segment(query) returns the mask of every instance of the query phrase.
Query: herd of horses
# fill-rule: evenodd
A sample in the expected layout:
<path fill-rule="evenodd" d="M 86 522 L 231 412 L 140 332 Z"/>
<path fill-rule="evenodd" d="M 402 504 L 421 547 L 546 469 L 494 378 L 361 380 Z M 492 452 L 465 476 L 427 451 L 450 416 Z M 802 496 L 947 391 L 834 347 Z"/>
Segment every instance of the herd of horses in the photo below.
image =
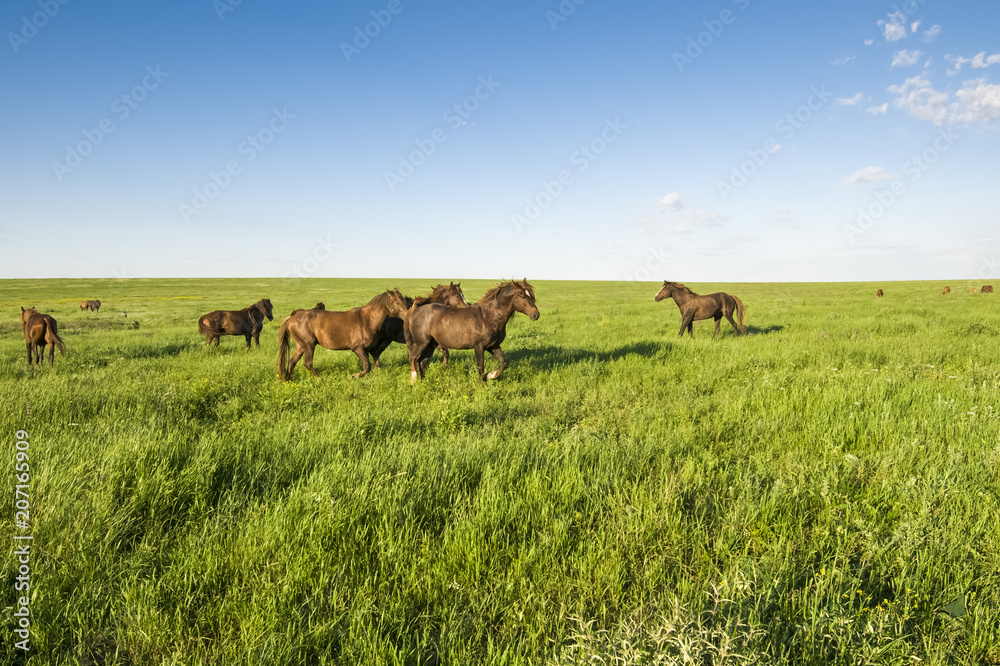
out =
<path fill-rule="evenodd" d="M 510 363 L 500 347 L 506 337 L 506 325 L 517 311 L 536 321 L 540 316 L 533 287 L 525 280 L 500 282 L 475 303 L 468 303 L 459 283 L 436 285 L 428 296 L 411 298 L 394 289 L 379 293 L 365 305 L 342 311 L 328 311 L 321 301 L 311 308 L 295 309 L 278 327 L 279 348 L 276 371 L 282 381 L 289 380 L 299 359 L 311 375 L 318 377 L 313 364 L 315 346 L 354 352 L 361 363 L 361 371 L 352 376 L 361 378 L 374 367 L 381 367 L 380 356 L 392 342 L 406 344 L 412 382 L 424 377 L 435 350 L 441 351 L 446 366 L 450 349 L 474 349 L 479 381 L 498 379 Z M 715 319 L 714 337 L 718 336 L 723 317 L 731 324 L 734 335 L 746 334 L 745 306 L 738 297 L 722 292 L 699 295 L 681 283 L 665 281 L 653 299 L 658 302 L 672 297 L 681 314 L 680 338 L 686 331 L 693 339 L 693 323 L 698 320 Z M 207 345 L 218 345 L 222 336 L 244 336 L 248 351 L 253 341 L 259 347 L 259 337 L 265 320 L 274 320 L 271 300 L 264 299 L 238 311 L 217 310 L 201 316 L 196 324 Z M 58 334 L 58 324 L 53 317 L 23 306 L 21 315 L 29 363 L 41 364 L 47 345 L 52 366 L 56 347 L 65 355 L 64 345 Z M 488 351 L 497 361 L 500 367 L 485 375 L 484 359 Z M 97 312 L 100 301 L 82 301 L 79 308 Z M 992 285 L 984 285 L 980 293 L 993 293 Z M 876 298 L 884 297 L 883 289 L 877 289 Z M 943 295 L 952 290 L 945 286 Z"/>

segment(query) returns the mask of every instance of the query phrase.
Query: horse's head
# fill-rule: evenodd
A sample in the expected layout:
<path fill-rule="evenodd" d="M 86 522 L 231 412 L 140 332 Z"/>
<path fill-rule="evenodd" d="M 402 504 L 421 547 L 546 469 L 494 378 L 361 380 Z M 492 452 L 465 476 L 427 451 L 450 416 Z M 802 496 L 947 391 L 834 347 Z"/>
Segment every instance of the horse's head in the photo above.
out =
<path fill-rule="evenodd" d="M 262 299 L 259 303 L 262 313 L 266 316 L 269 321 L 273 321 L 272 305 L 269 299 Z"/>
<path fill-rule="evenodd" d="M 533 321 L 539 320 L 540 314 L 535 301 L 535 297 L 533 287 L 529 284 L 525 278 L 522 282 L 512 281 L 509 288 L 513 288 L 512 302 L 514 309 L 526 315 Z"/>
<path fill-rule="evenodd" d="M 452 307 L 467 307 L 468 303 L 461 288 L 460 283 L 451 282 L 448 286 L 442 286 L 439 294 L 440 298 L 438 302 L 444 305 Z"/>
<path fill-rule="evenodd" d="M 404 295 L 396 288 L 385 292 L 386 298 L 385 302 L 387 310 L 390 316 L 402 318 L 407 314 L 407 312 L 413 304 L 413 299 Z"/>
<path fill-rule="evenodd" d="M 669 281 L 664 281 L 662 286 L 655 296 L 654 299 L 657 303 L 667 298 L 672 297 L 673 293 L 673 283 L 667 282 Z"/>
<path fill-rule="evenodd" d="M 33 307 L 26 309 L 22 306 L 21 309 L 21 319 L 22 323 L 26 323 L 32 316 L 38 314 L 37 310 Z"/>

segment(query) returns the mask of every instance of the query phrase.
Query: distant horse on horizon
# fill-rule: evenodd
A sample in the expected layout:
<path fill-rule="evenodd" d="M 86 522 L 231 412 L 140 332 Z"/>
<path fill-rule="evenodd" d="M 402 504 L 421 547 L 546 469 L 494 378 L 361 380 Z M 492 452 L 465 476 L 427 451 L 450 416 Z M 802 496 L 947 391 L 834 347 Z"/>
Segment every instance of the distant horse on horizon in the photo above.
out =
<path fill-rule="evenodd" d="M 945 286 L 943 290 L 942 295 L 946 295 L 950 293 L 952 291 L 951 290 L 949 286 Z"/>
<path fill-rule="evenodd" d="M 435 348 L 474 350 L 479 382 L 483 383 L 484 379 L 497 379 L 510 364 L 500 347 L 506 336 L 506 325 L 515 312 L 521 312 L 535 322 L 539 317 L 533 287 L 525 280 L 503 282 L 492 288 L 478 301 L 465 307 L 452 307 L 435 303 L 419 305 L 415 302 L 404 318 L 404 330 L 411 370 L 411 382 L 422 377 Z M 499 362 L 499 368 L 484 376 L 484 352 L 490 352 Z"/>
<path fill-rule="evenodd" d="M 876 295 L 877 298 L 880 298 L 884 296 L 883 290 L 881 288 L 877 290 Z"/>
<path fill-rule="evenodd" d="M 83 310 L 97 311 L 100 309 L 101 303 L 99 300 L 87 300 L 80 303 L 80 309 Z"/>
<path fill-rule="evenodd" d="M 54 366 L 54 353 L 57 346 L 64 357 L 65 353 L 64 344 L 58 334 L 58 327 L 57 322 L 52 316 L 39 313 L 34 307 L 26 309 L 22 306 L 21 318 L 26 345 L 29 367 L 32 363 L 33 357 L 36 364 L 41 365 L 45 350 L 46 343 L 50 346 L 49 353 L 50 366 Z"/>
<path fill-rule="evenodd" d="M 654 298 L 657 303 L 667 298 L 673 298 L 681 313 L 682 321 L 678 337 L 683 337 L 685 329 L 693 339 L 693 321 L 714 318 L 715 326 L 714 339 L 719 333 L 721 320 L 724 316 L 732 326 L 734 335 L 746 334 L 746 329 L 744 324 L 745 306 L 738 297 L 721 292 L 704 295 L 698 295 L 681 283 L 664 281 L 663 285 Z M 737 318 L 737 322 L 732 318 L 735 311 Z"/>
<path fill-rule="evenodd" d="M 405 344 L 404 323 L 402 318 L 396 317 L 389 317 L 382 325 L 370 350 L 375 367 L 381 367 L 379 357 L 392 342 Z M 434 287 L 428 296 L 414 298 L 412 305 L 419 307 L 427 304 L 436 303 L 452 307 L 468 307 L 469 304 L 465 298 L 460 283 L 452 282 L 448 285 L 440 284 Z M 443 358 L 442 365 L 447 365 L 449 357 L 447 348 L 439 346 L 442 352 Z"/>
<path fill-rule="evenodd" d="M 198 323 L 199 333 L 205 336 L 207 346 L 214 342 L 217 347 L 222 335 L 244 335 L 247 349 L 251 349 L 251 339 L 259 346 L 259 336 L 263 326 L 264 319 L 273 320 L 272 305 L 269 299 L 263 299 L 248 307 L 237 311 L 225 311 L 219 310 L 208 313 L 199 318 Z"/>
<path fill-rule="evenodd" d="M 283 321 L 278 331 L 279 349 L 277 364 L 277 373 L 282 381 L 287 381 L 300 358 L 304 357 L 304 365 L 315 378 L 319 377 L 313 366 L 313 358 L 316 344 L 332 350 L 349 350 L 355 352 L 362 364 L 362 371 L 353 375 L 357 379 L 368 373 L 371 367 L 368 352 L 378 331 L 389 316 L 403 317 L 412 300 L 402 295 L 398 289 L 377 294 L 366 305 L 343 311 L 328 311 L 320 309 L 297 310 Z M 292 342 L 295 347 L 294 353 L 288 359 L 288 349 Z"/>
<path fill-rule="evenodd" d="M 993 286 L 991 285 L 985 285 L 981 288 L 980 293 L 993 293 Z"/>

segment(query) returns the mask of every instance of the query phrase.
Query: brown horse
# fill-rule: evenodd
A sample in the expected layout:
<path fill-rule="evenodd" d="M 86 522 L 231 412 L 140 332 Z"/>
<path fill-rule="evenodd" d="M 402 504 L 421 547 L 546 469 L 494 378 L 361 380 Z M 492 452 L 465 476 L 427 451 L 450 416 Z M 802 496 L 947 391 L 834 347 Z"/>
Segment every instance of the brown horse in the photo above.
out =
<path fill-rule="evenodd" d="M 279 329 L 279 353 L 277 363 L 277 372 L 282 381 L 287 381 L 299 359 L 304 356 L 304 365 L 313 376 L 319 378 L 313 366 L 314 351 L 317 344 L 332 350 L 352 350 L 362 362 L 362 371 L 353 375 L 356 379 L 367 374 L 371 367 L 367 353 L 378 331 L 388 316 L 404 316 L 410 301 L 396 289 L 376 295 L 368 304 L 345 311 L 327 311 L 323 309 L 298 310 L 284 320 Z M 291 358 L 286 358 L 290 341 L 294 341 L 295 350 Z"/>
<path fill-rule="evenodd" d="M 541 316 L 536 305 L 533 287 L 526 280 L 504 282 L 490 289 L 477 303 L 461 308 L 437 304 L 411 307 L 404 320 L 404 330 L 411 370 L 411 382 L 424 375 L 425 365 L 438 345 L 447 349 L 474 349 L 480 385 L 486 379 L 497 379 L 510 364 L 500 347 L 506 336 L 506 326 L 515 311 L 520 312 L 535 321 Z M 484 354 L 488 350 L 499 362 L 499 367 L 484 377 Z"/>
<path fill-rule="evenodd" d="M 369 351 L 376 367 L 381 367 L 379 357 L 392 342 L 405 344 L 404 327 L 403 319 L 396 317 L 390 317 L 384 322 L 377 335 L 372 347 Z M 420 306 L 427 304 L 436 303 L 452 307 L 465 307 L 469 305 L 464 296 L 460 284 L 452 282 L 448 285 L 440 284 L 434 287 L 428 296 L 413 298 L 413 305 Z M 442 351 L 443 361 L 442 365 L 447 365 L 449 356 L 447 348 L 439 347 Z"/>
<path fill-rule="evenodd" d="M 98 311 L 102 303 L 98 300 L 88 300 L 80 302 L 80 309 L 83 310 Z"/>
<path fill-rule="evenodd" d="M 884 296 L 883 290 L 881 288 L 877 290 L 876 295 L 877 298 L 880 298 Z"/>
<path fill-rule="evenodd" d="M 57 322 L 53 317 L 39 313 L 35 308 L 26 309 L 22 307 L 21 319 L 25 338 L 29 365 L 30 366 L 34 357 L 35 363 L 41 365 L 44 354 L 46 343 L 50 346 L 49 354 L 50 366 L 54 366 L 54 353 L 57 345 L 61 354 L 65 356 L 64 344 L 58 334 Z"/>
<path fill-rule="evenodd" d="M 206 345 L 210 345 L 214 340 L 215 346 L 219 345 L 220 337 L 224 335 L 243 335 L 246 340 L 247 350 L 251 347 L 252 338 L 259 348 L 259 336 L 263 326 L 264 319 L 273 320 L 271 301 L 263 299 L 252 305 L 239 311 L 223 311 L 219 310 L 206 314 L 198 319 L 198 332 L 206 337 Z"/>
<path fill-rule="evenodd" d="M 991 285 L 985 285 L 981 288 L 980 293 L 993 293 L 993 286 Z"/>
<path fill-rule="evenodd" d="M 738 297 L 721 292 L 704 295 L 697 295 L 684 285 L 679 283 L 664 281 L 663 285 L 654 298 L 656 302 L 672 297 L 680 310 L 682 321 L 678 338 L 682 337 L 686 328 L 689 334 L 693 339 L 693 321 L 714 318 L 715 322 L 715 330 L 713 338 L 718 335 L 722 317 L 726 318 L 732 326 L 735 335 L 747 333 L 744 324 L 745 307 Z M 737 315 L 738 324 L 732 317 L 734 310 Z"/>
<path fill-rule="evenodd" d="M 950 293 L 952 291 L 951 290 L 949 286 L 945 286 L 943 290 L 942 295 L 946 295 Z"/>

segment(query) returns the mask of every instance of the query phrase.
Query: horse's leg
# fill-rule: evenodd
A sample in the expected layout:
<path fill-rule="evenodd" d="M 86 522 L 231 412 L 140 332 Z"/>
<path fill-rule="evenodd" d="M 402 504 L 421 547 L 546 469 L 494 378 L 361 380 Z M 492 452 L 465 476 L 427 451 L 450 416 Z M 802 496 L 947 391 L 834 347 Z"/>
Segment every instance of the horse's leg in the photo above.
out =
<path fill-rule="evenodd" d="M 479 384 L 482 385 L 484 381 L 484 347 L 480 346 L 476 346 L 474 350 L 475 352 L 475 356 L 478 373 Z"/>
<path fill-rule="evenodd" d="M 351 376 L 358 379 L 368 373 L 371 367 L 368 357 L 367 351 L 362 347 L 358 347 L 353 350 L 360 360 L 362 364 L 362 371 L 354 374 Z"/>
<path fill-rule="evenodd" d="M 421 379 L 425 374 L 429 366 L 431 358 L 437 345 L 436 341 L 431 339 L 424 348 L 419 358 L 420 374 Z"/>
<path fill-rule="evenodd" d="M 289 361 L 288 370 L 288 377 L 291 378 L 292 372 L 295 366 L 303 354 L 303 350 L 296 346 L 295 350 L 292 355 Z"/>
<path fill-rule="evenodd" d="M 734 336 L 739 336 L 740 334 L 739 330 L 736 323 L 733 318 L 732 312 L 724 314 L 726 318 L 733 328 Z"/>
<path fill-rule="evenodd" d="M 687 331 L 690 337 L 693 339 L 693 324 L 694 318 L 692 317 L 689 321 L 687 327 Z"/>
<path fill-rule="evenodd" d="M 26 341 L 26 347 L 28 359 L 28 365 L 31 366 L 33 361 L 33 353 L 32 344 L 30 341 Z"/>
<path fill-rule="evenodd" d="M 391 342 L 390 340 L 380 338 L 374 342 L 372 346 L 368 351 L 370 353 L 373 363 L 376 368 L 381 368 L 380 356 L 387 348 Z"/>
<path fill-rule="evenodd" d="M 248 351 L 252 348 L 251 347 L 252 333 L 251 334 L 247 334 L 244 336 L 246 341 L 246 347 Z"/>
<path fill-rule="evenodd" d="M 499 363 L 499 367 L 487 375 L 487 379 L 498 379 L 502 373 L 509 365 L 508 359 L 503 353 L 499 346 L 489 350 Z"/>
<path fill-rule="evenodd" d="M 722 314 L 718 313 L 714 316 L 715 324 L 715 328 L 713 336 L 713 339 L 717 338 L 720 330 L 720 326 L 722 317 Z"/>
<path fill-rule="evenodd" d="M 441 350 L 443 358 L 442 366 L 446 366 L 448 364 L 449 354 L 447 349 L 439 345 L 439 349 Z"/>
<path fill-rule="evenodd" d="M 318 379 L 318 375 L 313 366 L 313 360 L 315 345 L 307 345 L 304 349 L 302 353 L 304 357 L 303 361 L 306 368 L 314 377 Z"/>
<path fill-rule="evenodd" d="M 683 337 L 686 328 L 690 334 L 693 325 L 693 314 L 692 316 L 683 318 L 678 337 Z M 693 332 L 692 335 L 693 338 Z"/>

